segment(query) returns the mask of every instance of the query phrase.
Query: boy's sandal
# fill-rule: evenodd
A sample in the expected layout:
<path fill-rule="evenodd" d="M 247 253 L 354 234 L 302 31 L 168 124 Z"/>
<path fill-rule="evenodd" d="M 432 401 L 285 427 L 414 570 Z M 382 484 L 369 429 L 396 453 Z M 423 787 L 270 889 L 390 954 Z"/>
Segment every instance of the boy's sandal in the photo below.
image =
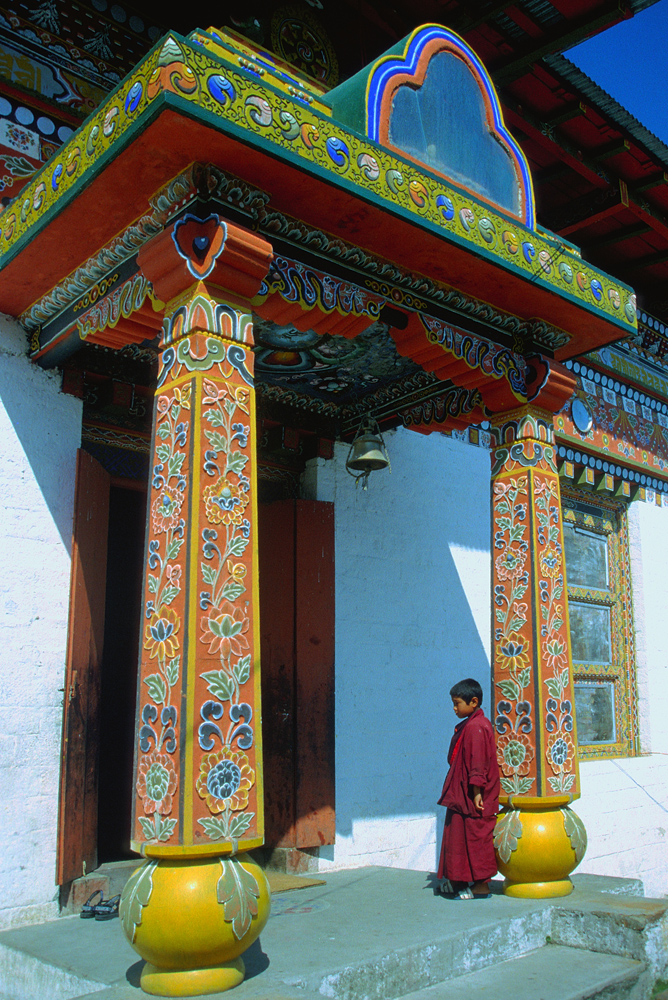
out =
<path fill-rule="evenodd" d="M 470 888 L 461 890 L 452 897 L 455 900 L 478 900 L 491 898 L 491 893 L 487 893 L 483 894 L 479 893 L 473 893 Z"/>
<path fill-rule="evenodd" d="M 97 905 L 101 904 L 104 900 L 103 894 L 102 890 L 98 889 L 93 892 L 82 906 L 80 917 L 85 919 L 89 919 L 95 917 L 96 908 L 96 904 L 93 904 L 93 900 L 99 895 L 99 900 Z"/>
<path fill-rule="evenodd" d="M 95 920 L 108 920 L 118 915 L 119 904 L 120 902 L 120 894 L 108 900 L 102 902 L 95 907 Z"/>

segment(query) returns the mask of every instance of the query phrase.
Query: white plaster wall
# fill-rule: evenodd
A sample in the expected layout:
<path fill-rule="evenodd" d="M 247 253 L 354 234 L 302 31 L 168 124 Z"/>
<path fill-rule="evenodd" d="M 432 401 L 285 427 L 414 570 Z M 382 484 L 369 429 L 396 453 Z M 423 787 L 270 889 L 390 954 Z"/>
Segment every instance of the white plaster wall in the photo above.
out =
<path fill-rule="evenodd" d="M 336 573 L 336 845 L 320 850 L 320 867 L 340 868 L 374 864 L 434 871 L 444 813 L 436 804 L 447 768 L 446 752 L 456 722 L 448 692 L 454 681 L 473 675 L 483 684 L 485 710 L 490 706 L 490 557 L 490 453 L 436 433 L 426 436 L 402 429 L 385 435 L 393 471 L 372 474 L 367 492 L 358 489 L 344 468 L 348 447 L 337 444 L 334 460 L 314 462 L 306 476 L 306 493 L 311 498 L 335 502 Z"/>
<path fill-rule="evenodd" d="M 337 445 L 334 460 L 313 462 L 305 479 L 306 496 L 335 503 L 336 547 L 336 845 L 320 850 L 320 868 L 338 868 L 377 864 L 434 871 L 444 812 L 435 805 L 446 768 L 446 750 L 455 721 L 448 696 L 449 687 L 463 676 L 477 676 L 485 685 L 485 709 L 489 716 L 490 563 L 489 453 L 435 433 L 427 437 L 402 429 L 386 436 L 393 472 L 372 475 L 368 492 L 360 491 L 345 471 L 346 446 Z M 629 519 L 638 668 L 639 710 L 642 756 L 618 760 L 588 761 L 581 764 L 582 797 L 573 805 L 588 827 L 589 849 L 579 871 L 643 879 L 646 895 L 668 896 L 668 594 L 665 581 L 668 562 L 668 509 L 640 501 L 631 505 Z"/>
<path fill-rule="evenodd" d="M 642 878 L 647 896 L 668 897 L 668 591 L 666 572 L 668 565 L 668 509 L 649 502 L 634 502 L 629 509 L 629 525 L 636 648 L 641 756 L 609 761 L 589 761 L 581 764 L 582 797 L 573 805 L 587 826 L 589 846 L 580 870 L 591 873 Z"/>
<path fill-rule="evenodd" d="M 70 555 L 76 450 L 81 438 L 81 401 L 60 393 L 58 373 L 46 373 L 27 361 L 25 335 L 13 320 L 0 315 L 0 651 L 0 928 L 39 921 L 57 915 L 57 890 L 55 884 L 55 854 L 61 724 L 69 590 Z"/>

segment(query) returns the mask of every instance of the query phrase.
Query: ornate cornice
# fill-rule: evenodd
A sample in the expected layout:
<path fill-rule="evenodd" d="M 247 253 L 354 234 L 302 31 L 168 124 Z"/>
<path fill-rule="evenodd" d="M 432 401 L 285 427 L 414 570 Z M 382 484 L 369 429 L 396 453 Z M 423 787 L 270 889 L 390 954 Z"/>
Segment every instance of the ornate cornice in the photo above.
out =
<path fill-rule="evenodd" d="M 172 34 L 156 46 L 97 111 L 23 190 L 20 198 L 0 215 L 0 246 L 5 267 L 97 177 L 105 166 L 131 146 L 136 135 L 154 122 L 167 107 L 250 147 L 287 170 L 297 168 L 304 176 L 369 203 L 390 217 L 407 223 L 483 261 L 570 301 L 625 330 L 635 328 L 635 313 L 629 289 L 587 264 L 552 237 L 507 218 L 476 198 L 364 136 L 359 135 L 312 106 L 305 106 L 277 88 L 276 81 L 258 77 L 240 66 L 226 49 L 209 52 L 196 34 L 187 39 Z"/>

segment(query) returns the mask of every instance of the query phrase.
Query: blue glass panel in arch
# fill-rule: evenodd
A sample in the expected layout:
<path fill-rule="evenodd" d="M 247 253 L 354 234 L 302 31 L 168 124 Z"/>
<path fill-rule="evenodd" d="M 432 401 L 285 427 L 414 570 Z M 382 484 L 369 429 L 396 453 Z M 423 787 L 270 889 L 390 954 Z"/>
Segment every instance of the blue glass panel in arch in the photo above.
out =
<path fill-rule="evenodd" d="M 477 82 L 467 64 L 451 52 L 440 52 L 431 58 L 422 86 L 418 88 L 408 84 L 400 86 L 393 97 L 389 126 L 389 140 L 391 145 L 516 215 L 520 213 L 518 180 L 509 154 L 487 127 L 484 101 Z"/>

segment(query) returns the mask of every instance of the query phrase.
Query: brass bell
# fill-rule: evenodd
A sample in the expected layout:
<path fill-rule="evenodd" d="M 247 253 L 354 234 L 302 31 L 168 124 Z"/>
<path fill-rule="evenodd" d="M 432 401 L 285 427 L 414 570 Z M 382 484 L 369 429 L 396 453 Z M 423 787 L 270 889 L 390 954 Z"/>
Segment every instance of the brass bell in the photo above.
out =
<path fill-rule="evenodd" d="M 347 467 L 361 473 L 380 470 L 386 468 L 389 464 L 387 459 L 381 450 L 382 443 L 379 437 L 371 433 L 365 433 L 354 441 L 347 462 Z"/>
<path fill-rule="evenodd" d="M 364 490 L 367 488 L 369 474 L 373 471 L 379 471 L 390 466 L 387 450 L 381 433 L 377 423 L 373 418 L 368 417 L 363 420 L 350 448 L 346 463 L 346 470 L 356 478 L 356 485 L 362 478 Z"/>

